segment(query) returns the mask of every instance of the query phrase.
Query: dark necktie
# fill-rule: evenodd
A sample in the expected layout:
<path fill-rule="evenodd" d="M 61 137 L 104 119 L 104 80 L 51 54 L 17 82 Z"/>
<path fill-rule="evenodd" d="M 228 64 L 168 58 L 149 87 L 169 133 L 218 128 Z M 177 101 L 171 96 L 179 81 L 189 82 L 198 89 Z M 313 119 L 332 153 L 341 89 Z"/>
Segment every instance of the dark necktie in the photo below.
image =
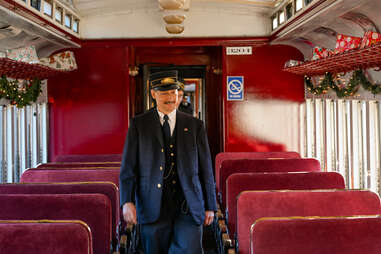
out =
<path fill-rule="evenodd" d="M 164 121 L 163 125 L 164 137 L 166 144 L 169 144 L 170 140 L 170 135 L 171 137 L 170 131 L 170 127 L 168 122 L 169 118 L 168 115 L 164 115 Z"/>

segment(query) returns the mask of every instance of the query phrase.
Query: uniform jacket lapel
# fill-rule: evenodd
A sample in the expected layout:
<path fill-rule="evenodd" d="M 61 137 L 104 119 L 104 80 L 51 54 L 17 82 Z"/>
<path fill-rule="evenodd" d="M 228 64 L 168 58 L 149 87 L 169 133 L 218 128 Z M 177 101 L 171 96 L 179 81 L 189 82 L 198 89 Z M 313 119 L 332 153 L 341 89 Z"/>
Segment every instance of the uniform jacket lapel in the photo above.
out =
<path fill-rule="evenodd" d="M 152 111 L 152 125 L 151 125 L 154 129 L 154 134 L 158 140 L 161 146 L 161 147 L 165 147 L 164 146 L 163 134 L 161 125 L 158 113 L 156 109 Z"/>

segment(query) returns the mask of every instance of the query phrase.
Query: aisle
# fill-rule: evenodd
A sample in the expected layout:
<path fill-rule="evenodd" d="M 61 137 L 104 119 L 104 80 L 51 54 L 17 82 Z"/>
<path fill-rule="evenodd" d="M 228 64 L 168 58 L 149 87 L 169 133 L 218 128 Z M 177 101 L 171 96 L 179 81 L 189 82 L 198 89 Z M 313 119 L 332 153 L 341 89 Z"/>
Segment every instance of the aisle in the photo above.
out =
<path fill-rule="evenodd" d="M 218 254 L 216 241 L 214 234 L 212 225 L 207 227 L 204 227 L 203 236 L 203 242 L 204 254 Z M 138 253 L 136 254 L 144 254 L 144 251 L 143 251 L 140 246 Z"/>

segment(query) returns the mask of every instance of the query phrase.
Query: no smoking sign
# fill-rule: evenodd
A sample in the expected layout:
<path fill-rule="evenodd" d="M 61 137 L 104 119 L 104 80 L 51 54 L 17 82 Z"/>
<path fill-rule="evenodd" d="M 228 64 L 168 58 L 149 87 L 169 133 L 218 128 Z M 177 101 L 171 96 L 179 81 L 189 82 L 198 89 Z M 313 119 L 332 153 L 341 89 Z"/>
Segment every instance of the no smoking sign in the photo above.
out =
<path fill-rule="evenodd" d="M 244 77 L 242 76 L 227 76 L 227 100 L 230 101 L 240 101 L 244 100 Z"/>

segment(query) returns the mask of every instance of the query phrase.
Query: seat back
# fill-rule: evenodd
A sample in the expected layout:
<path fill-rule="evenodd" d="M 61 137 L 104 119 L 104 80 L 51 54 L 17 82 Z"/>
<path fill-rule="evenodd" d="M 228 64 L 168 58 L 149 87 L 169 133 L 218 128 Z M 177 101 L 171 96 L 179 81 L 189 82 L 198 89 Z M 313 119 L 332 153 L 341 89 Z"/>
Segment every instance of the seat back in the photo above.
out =
<path fill-rule="evenodd" d="M 241 191 L 279 190 L 303 190 L 326 189 L 345 189 L 345 184 L 344 179 L 341 174 L 334 172 L 303 172 L 299 173 L 236 173 L 229 176 L 226 183 L 226 211 L 228 222 L 229 233 L 232 238 L 234 235 L 236 223 L 236 213 L 237 197 Z"/>
<path fill-rule="evenodd" d="M 92 239 L 89 227 L 83 221 L 48 221 L 0 221 L 0 245 L 1 253 L 10 253 L 14 254 L 31 253 L 36 253 L 77 254 L 92 254 Z"/>
<path fill-rule="evenodd" d="M 358 254 L 376 254 L 380 253 L 381 247 L 381 217 L 351 217 L 329 218 L 265 218 L 257 220 L 253 225 L 251 232 L 251 254 L 310 254 L 333 253 Z"/>
<path fill-rule="evenodd" d="M 107 196 L 111 203 L 112 213 L 112 231 L 113 239 L 116 240 L 116 229 L 119 222 L 120 216 L 119 192 L 118 187 L 114 183 L 108 182 L 83 182 L 79 183 L 34 183 L 12 184 L 0 184 L 0 194 L 93 194 L 97 194 L 95 193 L 103 194 Z"/>
<path fill-rule="evenodd" d="M 86 154 L 79 155 L 75 155 L 71 154 L 73 155 L 59 155 L 55 157 L 53 162 L 121 162 L 122 158 L 122 154 L 90 154 L 84 155 Z"/>
<path fill-rule="evenodd" d="M 119 170 L 107 169 L 84 169 L 80 170 L 76 169 L 28 169 L 23 173 L 21 177 L 20 182 L 27 183 L 40 183 L 63 182 L 95 182 L 93 181 L 102 182 L 111 182 L 119 187 Z"/>
<path fill-rule="evenodd" d="M 36 168 L 40 169 L 44 168 L 51 169 L 55 169 L 60 168 L 65 169 L 78 168 L 82 169 L 91 168 L 96 168 L 100 169 L 103 168 L 107 168 L 120 169 L 120 165 L 122 165 L 118 162 L 106 162 L 102 163 L 92 162 L 84 162 L 80 163 L 49 163 L 39 164 Z"/>
<path fill-rule="evenodd" d="M 220 171 L 221 165 L 224 160 L 244 159 L 248 159 L 279 158 L 300 158 L 300 154 L 296 152 L 221 152 L 216 155 L 215 162 L 215 173 L 216 179 L 219 178 Z"/>
<path fill-rule="evenodd" d="M 378 195 L 369 191 L 347 190 L 318 190 L 314 191 L 246 191 L 241 193 L 238 198 L 237 205 L 237 223 L 236 228 L 239 250 L 239 254 L 248 254 L 250 246 L 250 227 L 255 221 L 263 217 L 280 217 L 303 216 L 342 216 L 365 215 L 372 215 L 381 213 L 381 207 Z"/>
<path fill-rule="evenodd" d="M 231 174 L 236 173 L 246 173 L 265 172 L 269 173 L 276 172 L 313 172 L 320 171 L 320 162 L 315 159 L 294 158 L 288 159 L 271 158 L 267 159 L 249 159 L 229 160 L 225 160 L 222 164 L 220 171 L 220 176 L 219 181 L 216 181 L 217 191 L 218 189 L 221 203 L 225 198 L 226 180 Z"/>
<path fill-rule="evenodd" d="M 0 220 L 80 220 L 87 224 L 91 230 L 93 241 L 93 250 L 94 254 L 104 254 L 110 252 L 111 236 L 111 204 L 109 198 L 102 194 L 0 194 L 0 202 L 3 206 L 0 210 Z"/>

